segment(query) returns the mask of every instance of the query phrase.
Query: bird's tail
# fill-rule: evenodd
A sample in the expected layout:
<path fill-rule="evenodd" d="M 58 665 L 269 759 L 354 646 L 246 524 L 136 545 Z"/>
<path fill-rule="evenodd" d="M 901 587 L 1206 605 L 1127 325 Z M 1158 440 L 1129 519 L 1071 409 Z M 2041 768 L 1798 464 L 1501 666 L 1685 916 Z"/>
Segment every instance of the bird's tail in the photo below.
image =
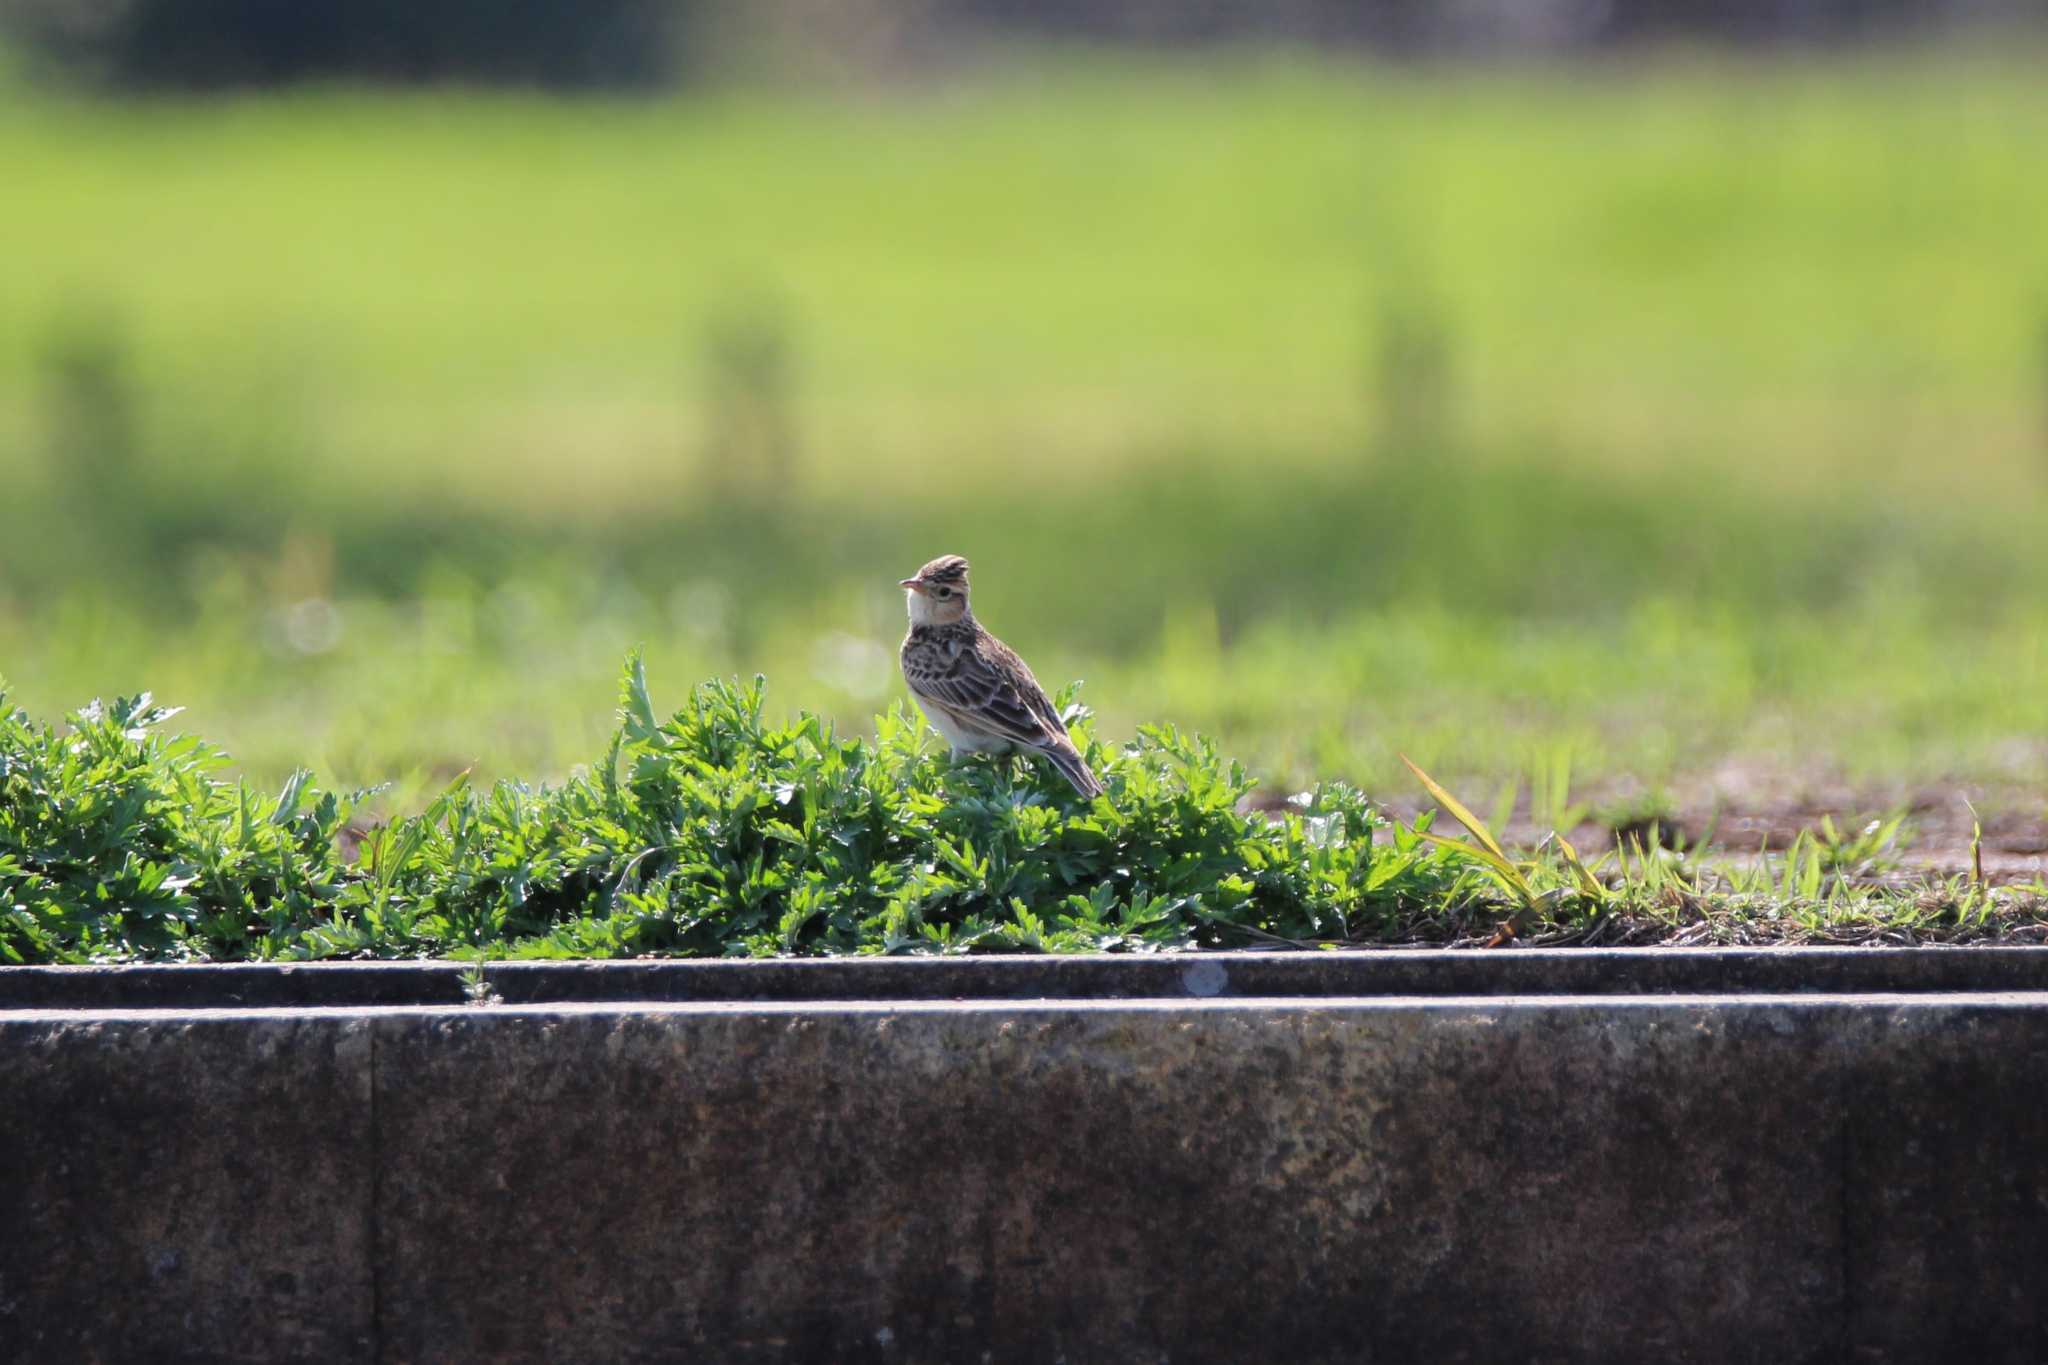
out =
<path fill-rule="evenodd" d="M 1057 746 L 1046 746 L 1042 751 L 1082 797 L 1091 798 L 1102 795 L 1105 789 L 1089 768 L 1077 749 L 1070 742 Z"/>

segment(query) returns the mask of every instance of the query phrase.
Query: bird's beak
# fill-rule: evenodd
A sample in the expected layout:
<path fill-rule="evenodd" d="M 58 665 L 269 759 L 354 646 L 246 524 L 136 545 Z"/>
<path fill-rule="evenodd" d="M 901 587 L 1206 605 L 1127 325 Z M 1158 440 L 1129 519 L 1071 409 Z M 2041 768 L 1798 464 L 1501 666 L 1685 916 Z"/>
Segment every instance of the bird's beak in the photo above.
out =
<path fill-rule="evenodd" d="M 925 591 L 924 585 L 921 579 L 913 577 L 899 581 L 899 586 L 921 593 Z"/>

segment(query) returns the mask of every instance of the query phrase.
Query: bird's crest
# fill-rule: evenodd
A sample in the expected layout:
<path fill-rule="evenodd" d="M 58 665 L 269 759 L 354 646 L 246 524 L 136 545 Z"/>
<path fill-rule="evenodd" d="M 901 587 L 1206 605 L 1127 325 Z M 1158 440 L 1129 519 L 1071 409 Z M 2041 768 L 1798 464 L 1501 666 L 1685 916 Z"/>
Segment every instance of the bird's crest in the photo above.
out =
<path fill-rule="evenodd" d="M 925 564 L 918 572 L 917 579 L 931 585 L 965 586 L 968 581 L 969 565 L 967 559 L 958 555 L 944 555 Z"/>

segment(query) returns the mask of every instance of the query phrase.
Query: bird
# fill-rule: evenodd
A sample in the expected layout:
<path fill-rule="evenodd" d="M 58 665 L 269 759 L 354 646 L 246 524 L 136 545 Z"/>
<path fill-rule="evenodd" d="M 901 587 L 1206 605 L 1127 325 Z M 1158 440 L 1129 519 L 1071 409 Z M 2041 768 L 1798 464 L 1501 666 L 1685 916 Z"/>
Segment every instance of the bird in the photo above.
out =
<path fill-rule="evenodd" d="M 964 753 L 1042 753 L 1081 796 L 1093 799 L 1105 790 L 1076 748 L 1052 702 L 1019 655 L 984 628 L 972 613 L 969 597 L 969 563 L 964 557 L 948 554 L 929 561 L 913 577 L 903 579 L 910 625 L 898 655 L 906 684 L 925 715 L 950 744 L 955 761 Z"/>

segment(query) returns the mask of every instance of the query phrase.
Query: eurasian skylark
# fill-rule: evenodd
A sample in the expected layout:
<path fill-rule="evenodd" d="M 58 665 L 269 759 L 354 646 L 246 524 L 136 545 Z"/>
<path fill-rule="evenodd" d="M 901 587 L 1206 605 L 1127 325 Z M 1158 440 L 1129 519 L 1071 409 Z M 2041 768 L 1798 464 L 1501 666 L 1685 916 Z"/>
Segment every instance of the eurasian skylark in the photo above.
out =
<path fill-rule="evenodd" d="M 1021 657 L 979 625 L 969 605 L 968 560 L 949 554 L 926 563 L 914 577 L 899 582 L 906 591 L 910 628 L 900 650 L 900 666 L 911 692 L 929 720 L 949 742 L 956 760 L 962 753 L 1032 751 L 1044 754 L 1081 795 L 1094 798 L 1104 790 L 1074 745 L 1049 698 Z"/>

